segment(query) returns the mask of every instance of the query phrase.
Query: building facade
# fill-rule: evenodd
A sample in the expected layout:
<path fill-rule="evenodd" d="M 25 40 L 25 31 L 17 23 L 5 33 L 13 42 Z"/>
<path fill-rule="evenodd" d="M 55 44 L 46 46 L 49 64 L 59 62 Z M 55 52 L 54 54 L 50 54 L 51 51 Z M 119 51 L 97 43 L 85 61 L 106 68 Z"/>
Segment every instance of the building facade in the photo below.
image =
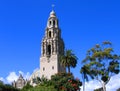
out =
<path fill-rule="evenodd" d="M 49 79 L 51 78 L 51 76 L 55 74 L 60 72 L 64 72 L 66 71 L 65 67 L 63 67 L 60 63 L 60 56 L 64 54 L 64 43 L 62 38 L 61 37 L 61 31 L 59 27 L 59 23 L 55 13 L 53 10 L 50 13 L 50 15 L 48 19 L 47 24 L 45 31 L 45 34 L 42 40 L 41 46 L 41 50 L 40 65 L 40 79 L 43 76 Z"/>
<path fill-rule="evenodd" d="M 21 89 L 27 84 L 27 79 L 26 81 L 20 73 L 19 79 L 18 77 L 17 81 L 14 81 L 12 84 L 12 86 L 16 88 Z"/>

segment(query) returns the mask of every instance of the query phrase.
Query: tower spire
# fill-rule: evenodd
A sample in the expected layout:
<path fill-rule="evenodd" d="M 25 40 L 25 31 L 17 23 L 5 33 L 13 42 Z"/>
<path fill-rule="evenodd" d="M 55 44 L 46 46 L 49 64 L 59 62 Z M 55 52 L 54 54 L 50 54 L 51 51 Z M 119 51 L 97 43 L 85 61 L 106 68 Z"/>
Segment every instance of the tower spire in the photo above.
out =
<path fill-rule="evenodd" d="M 62 66 L 59 62 L 59 57 L 64 54 L 64 42 L 62 38 L 61 37 L 61 30 L 59 28 L 58 20 L 55 13 L 53 9 L 54 9 L 54 5 L 52 5 L 52 9 L 53 8 L 51 12 L 50 11 L 50 15 L 47 22 L 47 26 L 45 32 L 45 34 L 42 40 L 41 52 L 40 63 L 40 79 L 43 76 L 49 79 L 51 79 L 51 76 L 55 74 L 60 72 L 64 72 L 66 71 L 65 67 Z"/>

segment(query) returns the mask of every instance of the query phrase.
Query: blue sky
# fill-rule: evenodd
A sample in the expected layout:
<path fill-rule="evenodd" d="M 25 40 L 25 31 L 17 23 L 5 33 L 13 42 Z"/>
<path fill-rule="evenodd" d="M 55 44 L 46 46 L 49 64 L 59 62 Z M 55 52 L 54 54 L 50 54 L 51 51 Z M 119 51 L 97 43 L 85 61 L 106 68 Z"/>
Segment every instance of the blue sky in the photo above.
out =
<path fill-rule="evenodd" d="M 39 67 L 39 61 L 41 48 L 40 45 L 42 38 L 44 35 L 45 29 L 49 15 L 49 14 L 52 9 L 51 5 L 54 3 L 55 4 L 55 8 L 54 9 L 59 20 L 59 25 L 62 31 L 62 38 L 64 39 L 65 45 L 67 49 L 72 49 L 78 58 L 79 58 L 77 67 L 74 69 L 72 69 L 73 74 L 74 72 L 75 77 L 81 78 L 81 76 L 79 72 L 80 70 L 81 64 L 81 60 L 83 60 L 84 59 L 86 55 L 86 51 L 95 45 L 95 44 L 100 43 L 106 40 L 108 40 L 112 42 L 116 53 L 120 54 L 120 1 L 118 0 L 63 0 L 60 1 L 56 0 L 0 0 L 0 63 L 0 77 L 6 78 L 10 73 L 11 72 L 16 72 L 17 75 L 19 71 L 21 71 L 25 73 L 29 72 L 30 74 L 34 71 L 33 70 Z"/>

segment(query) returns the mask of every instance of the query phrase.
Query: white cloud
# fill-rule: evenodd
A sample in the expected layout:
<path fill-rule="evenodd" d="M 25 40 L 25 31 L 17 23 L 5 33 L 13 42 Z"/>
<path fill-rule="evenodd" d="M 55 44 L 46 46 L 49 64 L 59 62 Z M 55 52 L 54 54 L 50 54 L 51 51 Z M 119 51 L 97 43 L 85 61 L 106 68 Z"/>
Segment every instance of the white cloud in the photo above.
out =
<path fill-rule="evenodd" d="M 119 87 L 120 89 L 120 73 L 117 75 L 113 76 L 107 85 L 107 91 L 116 91 Z"/>
<path fill-rule="evenodd" d="M 94 91 L 94 89 L 100 88 L 101 84 L 96 80 L 92 80 L 90 81 L 85 83 L 85 91 Z M 82 90 L 80 91 L 83 91 L 83 87 L 81 88 Z"/>
<path fill-rule="evenodd" d="M 5 82 L 5 79 L 2 77 L 0 77 L 0 81 Z"/>
<path fill-rule="evenodd" d="M 30 73 L 29 72 L 25 73 L 21 71 L 17 72 L 20 74 L 16 74 L 16 72 L 10 72 L 8 76 L 7 76 L 5 81 L 4 79 L 4 83 L 11 83 L 15 80 L 16 81 L 21 73 L 22 75 L 25 80 L 28 79 L 29 79 L 30 75 Z"/>
<path fill-rule="evenodd" d="M 106 86 L 106 91 L 116 91 L 119 87 L 120 89 L 120 73 L 117 75 L 113 76 L 109 82 Z M 93 81 L 86 82 L 85 85 L 85 91 L 95 91 L 93 90 L 101 87 L 101 86 L 100 82 L 96 80 L 91 80 Z M 80 91 L 83 91 L 83 87 L 81 88 L 82 90 Z"/>
<path fill-rule="evenodd" d="M 15 79 L 15 82 L 18 78 L 18 75 L 14 72 L 10 72 L 8 76 L 6 78 L 7 82 L 10 83 L 14 81 Z"/>
<path fill-rule="evenodd" d="M 3 81 L 3 77 L 0 77 L 0 80 Z"/>

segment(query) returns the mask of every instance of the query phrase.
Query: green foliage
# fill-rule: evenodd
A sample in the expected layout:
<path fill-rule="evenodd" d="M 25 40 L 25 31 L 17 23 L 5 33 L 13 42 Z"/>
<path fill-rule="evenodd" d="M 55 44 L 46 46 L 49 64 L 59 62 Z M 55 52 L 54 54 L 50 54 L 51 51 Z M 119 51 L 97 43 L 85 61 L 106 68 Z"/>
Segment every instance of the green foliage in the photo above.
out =
<path fill-rule="evenodd" d="M 49 80 L 43 76 L 41 78 L 39 77 L 33 79 L 33 83 L 37 84 L 38 85 L 45 86 L 43 85 L 47 86 L 51 86 L 52 84 L 51 80 Z"/>
<path fill-rule="evenodd" d="M 66 49 L 65 54 L 60 57 L 60 63 L 64 66 L 68 68 L 68 73 L 70 73 L 70 67 L 71 67 L 75 68 L 77 63 L 77 58 L 73 52 L 71 51 L 73 50 L 67 50 Z"/>
<path fill-rule="evenodd" d="M 22 91 L 56 91 L 56 90 L 52 84 L 51 85 L 49 81 L 45 81 L 45 82 L 40 83 L 36 86 L 34 87 L 29 84 L 29 82 L 25 87 L 24 85 L 23 89 L 19 90 Z M 38 79 L 38 78 L 37 77 L 37 79 Z"/>
<path fill-rule="evenodd" d="M 3 85 L 4 84 L 3 81 L 0 80 L 0 84 Z"/>
<path fill-rule="evenodd" d="M 39 77 L 32 79 L 33 81 L 33 83 L 38 84 L 42 81 L 41 80 L 40 77 Z"/>
<path fill-rule="evenodd" d="M 48 79 L 43 76 L 41 78 L 41 84 L 46 84 L 50 81 Z"/>
<path fill-rule="evenodd" d="M 114 74 L 118 74 L 119 72 L 119 61 L 120 57 L 116 54 L 114 54 L 114 51 L 112 47 L 112 43 L 109 42 L 109 41 L 105 41 L 107 42 L 103 42 L 100 46 L 99 44 L 95 45 L 96 46 L 87 51 L 87 53 L 86 58 L 81 62 L 84 64 L 83 67 L 82 67 L 80 72 L 83 74 L 84 79 L 88 80 L 88 76 L 89 76 L 93 79 L 96 79 L 100 81 L 101 83 L 101 81 L 105 83 L 103 84 L 106 85 L 109 81 L 112 75 L 113 76 Z"/>
<path fill-rule="evenodd" d="M 26 90 L 30 89 L 34 87 L 32 86 L 28 83 L 19 91 L 28 91 Z"/>
<path fill-rule="evenodd" d="M 42 77 L 43 78 L 36 77 L 38 78 L 34 78 L 33 81 L 36 85 L 37 84 L 38 85 L 34 87 L 29 84 L 29 82 L 25 87 L 24 85 L 23 89 L 19 90 L 22 91 L 56 91 L 56 89 L 55 89 L 53 84 L 52 81 L 47 79 L 48 78 Z"/>
<path fill-rule="evenodd" d="M 29 88 L 24 90 L 23 89 L 19 91 L 58 91 L 52 86 L 45 86 L 37 85 L 39 86 Z"/>
<path fill-rule="evenodd" d="M 73 75 L 69 73 L 59 73 L 57 74 L 52 76 L 51 79 L 54 84 L 54 85 L 57 90 L 58 91 L 62 90 L 63 91 L 71 91 L 69 90 L 73 91 L 76 91 L 80 88 L 78 87 L 82 85 L 82 83 L 78 80 L 80 79 L 74 79 Z"/>
<path fill-rule="evenodd" d="M 6 84 L 0 83 L 0 91 L 19 91 L 19 90 L 15 88 L 8 84 Z"/>

